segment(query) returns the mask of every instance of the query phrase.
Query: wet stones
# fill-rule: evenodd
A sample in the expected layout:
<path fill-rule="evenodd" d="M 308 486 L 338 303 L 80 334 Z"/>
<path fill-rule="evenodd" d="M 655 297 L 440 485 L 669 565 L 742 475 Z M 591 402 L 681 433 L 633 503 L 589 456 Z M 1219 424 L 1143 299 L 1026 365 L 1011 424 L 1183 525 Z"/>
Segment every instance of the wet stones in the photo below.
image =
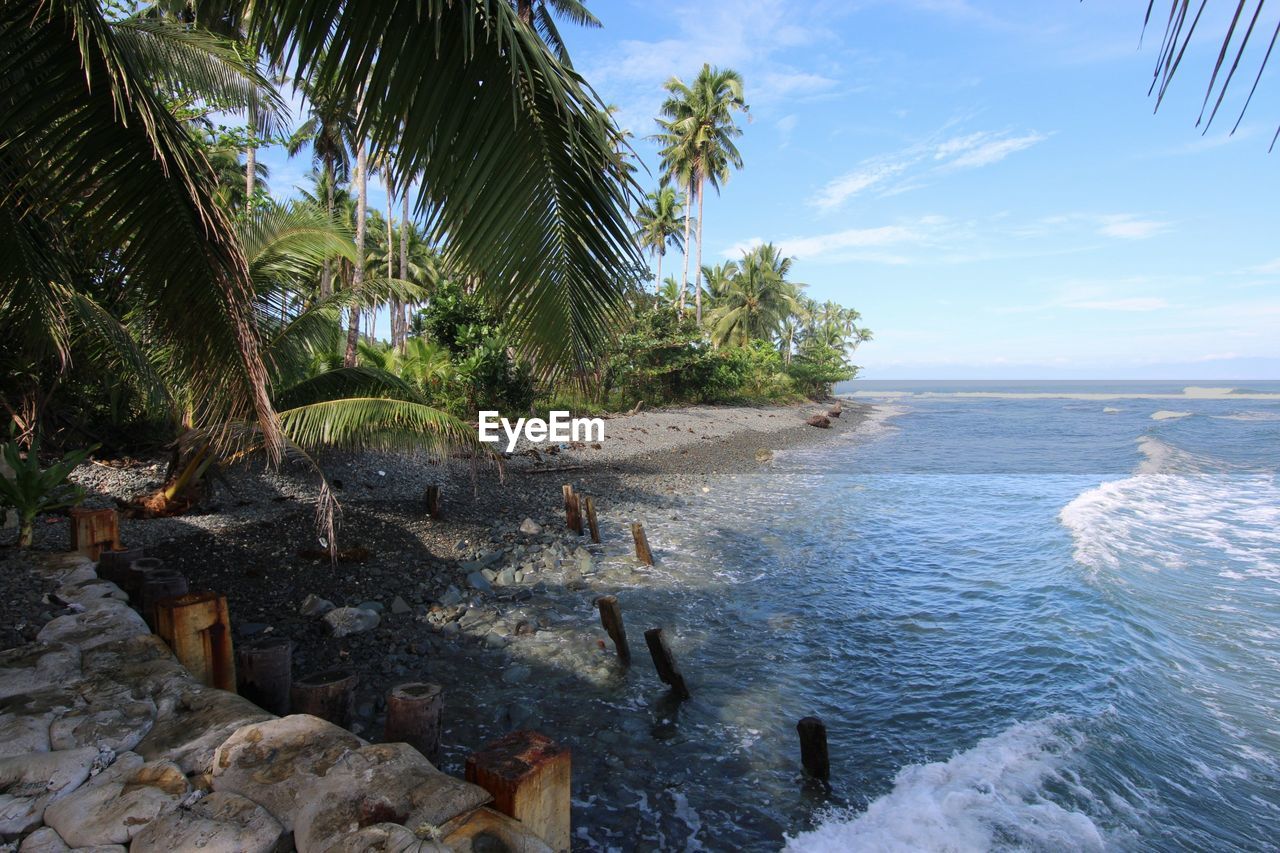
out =
<path fill-rule="evenodd" d="M 265 808 L 235 793 L 215 792 L 200 798 L 194 803 L 171 812 L 151 822 L 134 837 L 130 850 L 134 853 L 166 853 L 177 850 L 200 850 L 206 853 L 269 853 L 276 850 L 284 833 L 284 828 Z"/>

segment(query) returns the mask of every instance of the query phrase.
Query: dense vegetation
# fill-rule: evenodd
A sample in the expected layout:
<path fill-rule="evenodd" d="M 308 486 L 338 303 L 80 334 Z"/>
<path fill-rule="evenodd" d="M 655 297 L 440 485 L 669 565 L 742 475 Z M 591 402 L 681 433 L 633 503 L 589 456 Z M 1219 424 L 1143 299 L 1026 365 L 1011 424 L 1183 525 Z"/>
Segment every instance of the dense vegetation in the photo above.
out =
<path fill-rule="evenodd" d="M 248 2 L 244 0 L 48 0 L 42 4 L 0 0 L 0 168 L 4 246 L 0 268 L 0 402 L 17 446 L 54 449 L 99 444 L 111 451 L 173 449 L 170 477 L 160 493 L 139 498 L 139 512 L 176 511 L 195 497 L 209 468 L 258 453 L 302 459 L 324 446 L 408 446 L 436 453 L 484 453 L 467 422 L 479 407 L 518 412 L 554 405 L 611 409 L 678 401 L 709 402 L 819 395 L 854 372 L 847 355 L 867 335 L 854 311 L 808 299 L 773 245 L 755 247 L 736 262 L 704 267 L 701 235 L 704 188 L 720 189 L 741 163 L 735 114 L 747 111 L 740 75 L 704 66 L 690 84 L 672 78 L 658 123 L 661 187 L 642 197 L 629 137 L 571 67 L 556 21 L 600 25 L 578 0 L 413 0 Z M 281 146 L 315 167 L 302 196 L 274 186 L 258 155 L 264 146 Z M 669 247 L 684 254 L 682 278 L 661 278 Z M 283 104 L 290 89 L 301 93 L 305 115 L 289 117 Z M 386 210 L 370 206 L 370 182 L 385 190 Z"/>

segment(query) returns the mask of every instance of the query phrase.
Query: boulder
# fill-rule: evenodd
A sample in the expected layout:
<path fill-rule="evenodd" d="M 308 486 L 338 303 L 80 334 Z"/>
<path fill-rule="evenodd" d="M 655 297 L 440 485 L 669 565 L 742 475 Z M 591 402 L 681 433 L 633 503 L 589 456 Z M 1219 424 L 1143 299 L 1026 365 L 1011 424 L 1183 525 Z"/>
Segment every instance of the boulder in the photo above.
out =
<path fill-rule="evenodd" d="M 492 586 L 488 580 L 481 571 L 472 571 L 467 575 L 466 580 L 469 587 L 475 590 L 483 592 L 492 592 Z"/>
<path fill-rule="evenodd" d="M 88 779 L 99 756 L 97 749 L 88 748 L 65 751 L 36 753 L 0 759 L 0 837 L 11 837 L 35 828 L 43 822 L 47 807 L 72 792 Z"/>
<path fill-rule="evenodd" d="M 543 527 L 539 524 L 535 522 L 530 518 L 526 517 L 519 527 L 519 532 L 523 534 L 534 536 L 539 535 L 543 532 Z"/>
<path fill-rule="evenodd" d="M 122 753 L 111 766 L 88 783 L 50 805 L 45 812 L 45 821 L 69 845 L 75 848 L 106 844 L 126 844 L 150 822 L 177 809 L 191 789 L 184 772 L 174 763 L 167 761 L 146 762 L 137 753 Z"/>
<path fill-rule="evenodd" d="M 319 782 L 343 755 L 362 746 L 364 742 L 353 734 L 333 724 L 309 715 L 293 715 L 242 727 L 223 743 L 215 753 L 212 772 L 213 791 L 239 794 L 265 807 L 281 824 L 286 832 L 293 832 L 300 796 Z"/>
<path fill-rule="evenodd" d="M 323 619 L 330 628 L 333 637 L 339 638 L 365 632 L 374 628 L 380 623 L 380 616 L 376 611 L 359 607 L 341 607 L 328 612 L 324 615 Z"/>
<path fill-rule="evenodd" d="M 166 853 L 170 851 L 199 850 L 205 853 L 273 853 L 285 832 L 280 823 L 263 807 L 237 794 L 224 792 L 214 792 L 198 800 L 190 806 L 180 808 L 153 821 L 135 836 L 129 849 L 134 853 Z"/>
<path fill-rule="evenodd" d="M 98 578 L 62 585 L 52 594 L 57 600 L 69 604 L 79 604 L 87 609 L 91 609 L 105 601 L 128 602 L 128 596 L 119 586 L 112 582 Z"/>
<path fill-rule="evenodd" d="M 216 749 L 237 730 L 248 724 L 273 719 L 271 715 L 239 696 L 225 691 L 204 687 L 193 682 L 190 688 L 182 693 L 171 713 L 160 715 L 151 730 L 138 745 L 137 751 L 149 760 L 165 759 L 175 762 L 185 773 L 196 775 L 210 771 Z"/>
<path fill-rule="evenodd" d="M 73 849 L 50 827 L 42 827 L 26 837 L 18 848 L 19 853 L 73 853 Z M 125 853 L 126 849 L 123 845 L 99 845 L 87 848 L 80 848 L 74 853 Z"/>
<path fill-rule="evenodd" d="M 0 701 L 0 757 L 9 757 L 34 752 L 47 752 L 54 748 L 50 741 L 50 728 L 56 720 L 82 706 L 84 702 L 77 691 L 63 687 L 46 689 L 7 697 Z"/>
<path fill-rule="evenodd" d="M 154 701 L 147 699 L 116 704 L 98 704 L 72 710 L 53 721 L 48 730 L 49 741 L 53 749 L 71 749 L 87 746 L 119 753 L 133 750 L 150 731 L 158 714 Z"/>
<path fill-rule="evenodd" d="M 58 617 L 48 622 L 37 635 L 37 640 L 46 643 L 64 643 L 78 647 L 83 651 L 114 641 L 152 633 L 141 616 L 124 602 L 106 599 L 99 607 L 80 613 Z"/>
<path fill-rule="evenodd" d="M 806 420 L 806 424 L 813 427 L 824 428 L 828 428 L 831 426 L 830 419 L 824 415 L 818 414 L 810 417 Z"/>
<path fill-rule="evenodd" d="M 81 652 L 74 645 L 35 643 L 0 652 L 0 699 L 17 694 L 28 693 L 48 687 L 63 685 L 80 677 L 81 669 Z"/>
<path fill-rule="evenodd" d="M 156 636 L 148 634 L 102 645 L 85 653 L 83 667 L 86 679 L 76 687 L 92 705 L 149 701 L 155 705 L 157 718 L 172 715 L 187 691 L 197 686 L 186 669 L 174 658 L 166 644 Z"/>
<path fill-rule="evenodd" d="M 414 748 L 404 743 L 371 745 L 346 753 L 330 768 L 323 781 L 301 793 L 294 830 L 298 851 L 356 851 L 364 848 L 350 846 L 347 837 L 353 828 L 374 822 L 400 824 L 410 827 L 439 826 L 490 801 L 491 795 L 482 788 L 440 772 Z"/>

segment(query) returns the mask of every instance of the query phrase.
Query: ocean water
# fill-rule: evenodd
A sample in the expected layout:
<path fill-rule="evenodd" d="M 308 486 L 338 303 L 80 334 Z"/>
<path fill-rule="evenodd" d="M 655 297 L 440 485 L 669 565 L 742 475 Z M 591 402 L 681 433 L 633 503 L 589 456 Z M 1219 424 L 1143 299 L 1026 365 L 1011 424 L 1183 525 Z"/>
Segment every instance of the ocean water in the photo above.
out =
<path fill-rule="evenodd" d="M 695 696 L 682 706 L 654 698 L 652 686 L 634 680 L 601 697 L 622 728 L 650 736 L 618 747 L 621 761 L 579 806 L 578 842 L 583 849 L 849 850 L 1270 850 L 1280 839 L 1280 383 L 1249 383 L 1245 393 L 1183 387 L 1210 383 L 854 383 L 853 396 L 876 405 L 876 413 L 858 432 L 779 456 L 768 469 L 724 480 L 686 512 L 649 521 L 661 561 L 655 578 L 621 594 L 628 619 L 667 627 Z M 794 722 L 812 713 L 829 726 L 832 791 L 805 781 L 799 770 Z"/>

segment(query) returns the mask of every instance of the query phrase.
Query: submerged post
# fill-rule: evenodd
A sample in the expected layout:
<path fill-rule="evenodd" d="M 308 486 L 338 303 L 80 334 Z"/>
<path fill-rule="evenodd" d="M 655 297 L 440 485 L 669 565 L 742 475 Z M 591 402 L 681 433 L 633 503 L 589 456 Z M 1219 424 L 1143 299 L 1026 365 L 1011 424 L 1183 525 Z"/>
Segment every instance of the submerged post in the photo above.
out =
<path fill-rule="evenodd" d="M 829 783 L 830 772 L 827 733 L 825 725 L 818 717 L 809 716 L 801 719 L 797 725 L 800 742 L 802 762 L 805 772 L 825 783 Z"/>
<path fill-rule="evenodd" d="M 350 725 L 354 710 L 355 689 L 358 682 L 358 676 L 354 669 L 347 667 L 340 667 L 312 674 L 295 681 L 292 685 L 290 695 L 293 712 L 315 716 L 345 728 Z"/>
<path fill-rule="evenodd" d="M 264 709 L 280 717 L 289 714 L 292 680 L 292 654 L 293 646 L 291 638 L 280 636 L 254 638 L 236 649 L 237 673 L 237 685 L 240 694 Z"/>
<path fill-rule="evenodd" d="M 606 595 L 595 600 L 600 612 L 601 623 L 613 642 L 620 662 L 625 666 L 629 666 L 631 662 L 631 656 L 624 626 L 617 597 L 612 595 Z"/>
<path fill-rule="evenodd" d="M 519 821 L 558 853 L 569 853 L 571 842 L 570 800 L 571 758 L 569 750 L 556 744 L 542 734 L 532 731 L 517 731 L 490 743 L 466 759 L 466 780 L 483 788 L 494 797 L 493 808 Z"/>
<path fill-rule="evenodd" d="M 583 500 L 587 521 L 591 537 L 593 543 L 599 544 L 601 541 L 595 507 L 594 500 L 591 496 L 585 496 Z"/>
<path fill-rule="evenodd" d="M 430 683 L 407 683 L 392 687 L 387 696 L 387 707 L 383 741 L 408 743 L 428 758 L 434 760 L 438 755 L 443 704 L 442 686 Z"/>
<path fill-rule="evenodd" d="M 643 525 L 639 522 L 632 523 L 632 531 L 635 544 L 636 556 L 639 561 L 650 566 L 655 565 L 652 554 Z"/>
<path fill-rule="evenodd" d="M 427 512 L 429 517 L 435 519 L 441 517 L 441 487 L 438 483 L 427 486 L 425 493 L 425 499 Z"/>
<path fill-rule="evenodd" d="M 175 656 L 199 681 L 207 686 L 235 692 L 236 687 L 235 666 L 226 598 L 211 592 L 198 592 L 156 601 L 156 632 L 171 648 Z"/>
<path fill-rule="evenodd" d="M 655 666 L 661 680 L 671 686 L 673 692 L 678 699 L 687 699 L 691 697 L 683 677 L 677 668 L 674 656 L 667 644 L 661 628 L 653 628 L 645 631 L 645 639 Z"/>

